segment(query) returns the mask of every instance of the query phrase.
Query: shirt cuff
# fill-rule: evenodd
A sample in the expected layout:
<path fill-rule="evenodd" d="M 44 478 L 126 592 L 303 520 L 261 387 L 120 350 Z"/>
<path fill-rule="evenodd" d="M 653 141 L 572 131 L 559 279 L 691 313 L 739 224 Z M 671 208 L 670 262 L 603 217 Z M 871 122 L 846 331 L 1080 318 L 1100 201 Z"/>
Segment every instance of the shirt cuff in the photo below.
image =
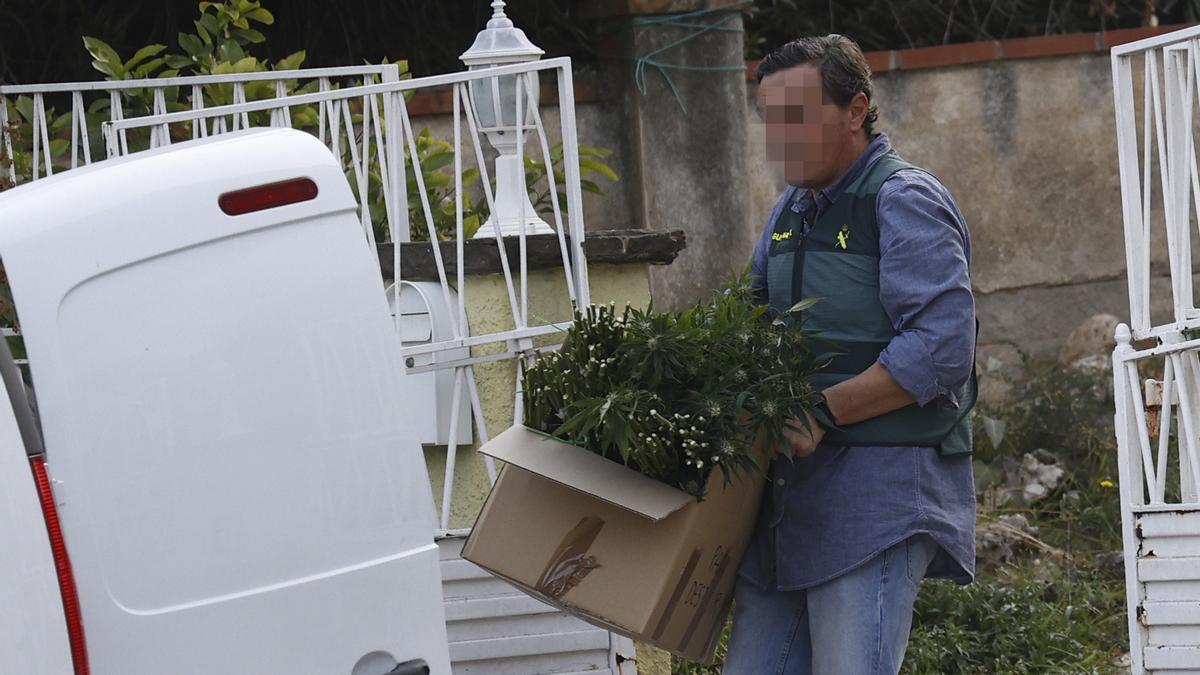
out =
<path fill-rule="evenodd" d="M 919 335 L 914 332 L 902 332 L 894 338 L 879 356 L 878 361 L 901 387 L 912 396 L 918 406 L 924 406 L 937 397 L 949 393 L 938 384 L 936 371 L 931 353 Z"/>

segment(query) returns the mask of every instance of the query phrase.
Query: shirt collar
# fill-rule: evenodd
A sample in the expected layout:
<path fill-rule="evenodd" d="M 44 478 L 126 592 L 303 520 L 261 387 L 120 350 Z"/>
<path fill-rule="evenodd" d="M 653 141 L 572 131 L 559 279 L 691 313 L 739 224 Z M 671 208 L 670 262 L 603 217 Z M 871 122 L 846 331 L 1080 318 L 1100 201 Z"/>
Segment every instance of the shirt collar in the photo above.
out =
<path fill-rule="evenodd" d="M 826 208 L 844 191 L 847 186 L 859 177 L 866 168 L 892 149 L 891 141 L 886 134 L 880 133 L 875 135 L 867 147 L 847 170 L 835 181 L 829 186 L 814 194 L 811 190 L 795 188 L 792 203 L 792 210 L 797 213 L 802 213 L 810 209 L 815 201 L 818 211 L 822 211 Z"/>

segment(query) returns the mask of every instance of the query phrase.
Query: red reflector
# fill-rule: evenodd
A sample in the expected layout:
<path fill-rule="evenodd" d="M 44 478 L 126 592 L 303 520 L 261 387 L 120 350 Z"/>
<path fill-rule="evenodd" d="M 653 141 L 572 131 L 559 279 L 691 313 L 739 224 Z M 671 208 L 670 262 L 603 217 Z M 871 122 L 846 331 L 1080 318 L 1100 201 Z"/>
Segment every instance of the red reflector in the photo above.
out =
<path fill-rule="evenodd" d="M 239 215 L 315 199 L 319 191 L 314 181 L 307 178 L 297 178 L 289 180 L 257 186 L 220 195 L 218 202 L 222 211 L 228 215 Z"/>
<path fill-rule="evenodd" d="M 48 533 L 60 588 L 74 668 L 75 675 L 89 675 L 89 667 L 80 606 L 72 569 L 65 544 L 43 457 L 33 457 L 31 464 Z"/>

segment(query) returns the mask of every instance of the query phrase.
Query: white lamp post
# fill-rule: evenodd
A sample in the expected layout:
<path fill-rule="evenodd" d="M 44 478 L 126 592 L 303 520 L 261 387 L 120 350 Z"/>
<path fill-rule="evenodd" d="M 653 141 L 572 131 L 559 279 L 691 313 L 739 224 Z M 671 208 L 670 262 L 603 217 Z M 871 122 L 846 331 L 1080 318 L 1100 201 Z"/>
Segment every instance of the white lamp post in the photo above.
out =
<path fill-rule="evenodd" d="M 524 102 L 524 119 L 518 125 L 516 99 L 516 74 L 470 81 L 469 92 L 471 103 L 479 119 L 480 129 L 499 153 L 495 165 L 496 187 L 493 212 L 475 234 L 476 238 L 495 237 L 495 222 L 499 223 L 502 236 L 517 235 L 521 230 L 523 213 L 525 234 L 553 233 L 551 227 L 538 216 L 529 200 L 523 163 L 516 157 L 518 134 L 524 136 L 532 124 L 533 117 L 527 98 Z M 508 64 L 536 61 L 544 54 L 543 50 L 531 43 L 522 30 L 515 27 L 504 11 L 505 2 L 497 0 L 491 3 L 494 13 L 484 30 L 479 32 L 473 45 L 459 57 L 469 70 L 480 70 Z M 538 101 L 537 76 L 532 78 L 533 100 Z M 528 96 L 526 88 L 522 86 L 521 95 Z"/>

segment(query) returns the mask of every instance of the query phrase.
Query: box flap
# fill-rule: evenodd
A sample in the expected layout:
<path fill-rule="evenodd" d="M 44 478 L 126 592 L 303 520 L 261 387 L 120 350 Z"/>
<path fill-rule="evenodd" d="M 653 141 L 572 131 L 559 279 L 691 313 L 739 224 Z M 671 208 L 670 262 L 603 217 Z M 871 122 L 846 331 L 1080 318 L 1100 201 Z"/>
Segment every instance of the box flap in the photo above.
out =
<path fill-rule="evenodd" d="M 479 452 L 590 495 L 629 511 L 656 521 L 664 518 L 695 500 L 692 496 L 587 450 L 537 433 L 519 425 L 510 428 L 480 448 Z"/>

